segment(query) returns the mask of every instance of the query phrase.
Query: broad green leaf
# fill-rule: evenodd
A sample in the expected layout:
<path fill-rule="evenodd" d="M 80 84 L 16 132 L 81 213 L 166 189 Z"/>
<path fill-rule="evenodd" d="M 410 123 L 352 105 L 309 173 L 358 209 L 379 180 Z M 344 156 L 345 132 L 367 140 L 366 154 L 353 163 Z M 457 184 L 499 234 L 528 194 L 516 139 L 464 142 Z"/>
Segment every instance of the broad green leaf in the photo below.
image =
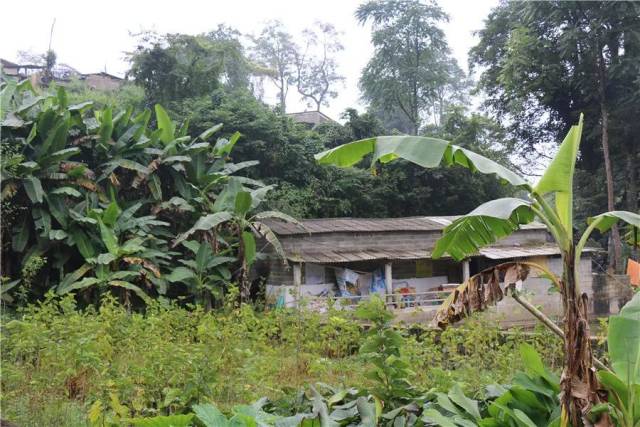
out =
<path fill-rule="evenodd" d="M 101 253 L 103 254 L 99 254 L 96 258 L 91 258 L 87 261 L 97 264 L 103 265 L 107 265 L 116 260 L 117 259 L 115 255 L 110 253 Z"/>
<path fill-rule="evenodd" d="M 56 96 L 60 108 L 67 108 L 68 104 L 68 98 L 65 89 L 62 87 L 58 87 Z"/>
<path fill-rule="evenodd" d="M 634 213 L 627 211 L 612 211 L 588 218 L 587 222 L 590 224 L 597 220 L 595 227 L 601 232 L 606 232 L 617 222 L 621 220 L 636 228 L 640 228 L 640 214 Z"/>
<path fill-rule="evenodd" d="M 457 427 L 449 418 L 443 415 L 433 408 L 428 408 L 423 411 L 422 418 L 425 422 L 432 423 L 441 427 Z"/>
<path fill-rule="evenodd" d="M 119 159 L 115 159 L 105 163 L 103 169 L 102 176 L 97 180 L 100 180 L 107 176 L 117 168 L 119 167 L 135 171 L 145 176 L 149 174 L 149 169 L 145 166 L 135 161 L 128 159 L 121 158 Z"/>
<path fill-rule="evenodd" d="M 105 225 L 102 220 L 98 220 L 99 227 L 100 229 L 100 233 L 102 240 L 104 244 L 107 249 L 112 255 L 117 256 L 119 251 L 119 247 L 118 243 L 117 238 L 113 230 Z"/>
<path fill-rule="evenodd" d="M 260 161 L 242 161 L 244 162 L 234 163 L 229 163 L 225 164 L 222 173 L 225 174 L 229 175 L 234 173 L 240 170 L 257 165 Z"/>
<path fill-rule="evenodd" d="M 0 121 L 4 120 L 7 114 L 10 110 L 9 105 L 12 98 L 16 90 L 17 85 L 15 81 L 8 80 L 5 85 L 0 92 Z"/>
<path fill-rule="evenodd" d="M 298 225 L 302 229 L 306 230 L 305 226 L 299 221 L 295 218 L 291 216 L 281 212 L 277 211 L 264 211 L 255 215 L 254 218 L 257 220 L 272 219 L 276 219 L 291 223 Z"/>
<path fill-rule="evenodd" d="M 27 194 L 32 203 L 42 203 L 44 195 L 43 187 L 40 180 L 35 177 L 31 176 L 24 179 L 24 187 Z"/>
<path fill-rule="evenodd" d="M 223 127 L 222 123 L 218 124 L 217 124 L 206 130 L 199 135 L 199 138 L 204 141 L 206 141 L 209 137 L 215 133 Z"/>
<path fill-rule="evenodd" d="M 270 191 L 276 187 L 273 184 L 268 186 L 264 186 L 251 191 L 252 201 L 252 209 L 256 208 L 263 202 L 267 195 L 269 191 Z M 233 178 L 242 184 L 244 177 L 235 177 Z"/>
<path fill-rule="evenodd" d="M 65 203 L 64 197 L 56 196 L 58 195 L 49 195 L 45 194 L 45 199 L 48 205 L 50 214 L 59 222 L 61 226 L 66 228 L 68 224 L 69 214 L 68 215 L 69 210 Z"/>
<path fill-rule="evenodd" d="M 624 305 L 620 311 L 619 316 L 636 320 L 640 321 L 640 293 L 636 292 L 633 298 L 628 302 Z"/>
<path fill-rule="evenodd" d="M 88 272 L 93 268 L 90 264 L 84 264 L 73 272 L 66 275 L 59 284 L 57 288 L 57 293 L 60 295 L 61 291 L 66 292 L 65 289 L 75 282 L 76 282 Z"/>
<path fill-rule="evenodd" d="M 608 333 L 608 348 L 612 367 L 615 373 L 627 384 L 640 384 L 640 293 L 636 293 L 632 300 L 628 302 L 618 315 L 610 317 Z"/>
<path fill-rule="evenodd" d="M 253 233 L 245 231 L 242 232 L 242 237 L 244 253 L 244 258 L 248 266 L 251 266 L 255 260 L 256 256 L 256 242 Z"/>
<path fill-rule="evenodd" d="M 12 249 L 18 253 L 23 252 L 28 242 L 30 234 L 30 221 L 28 217 L 29 216 L 25 216 L 21 224 L 17 225 L 12 238 Z"/>
<path fill-rule="evenodd" d="M 91 106 L 93 106 L 93 101 L 88 101 L 80 103 L 71 105 L 68 108 L 69 111 L 81 111 Z"/>
<path fill-rule="evenodd" d="M 572 231 L 573 209 L 573 180 L 576 160 L 580 144 L 583 124 L 583 115 L 581 114 L 578 124 L 571 127 L 554 158 L 533 190 L 542 195 L 549 193 L 555 193 L 556 210 L 559 217 L 566 230 Z"/>
<path fill-rule="evenodd" d="M 62 160 L 67 159 L 81 152 L 80 148 L 74 147 L 69 147 L 71 148 L 66 148 L 58 150 L 54 152 L 48 156 L 42 159 L 41 164 L 42 167 L 45 167 L 49 165 L 60 162 Z"/>
<path fill-rule="evenodd" d="M 447 394 L 443 393 L 437 393 L 437 397 L 436 402 L 438 406 L 452 414 L 462 415 L 462 411 L 453 403 Z"/>
<path fill-rule="evenodd" d="M 448 252 L 456 260 L 463 259 L 478 252 L 479 249 L 511 234 L 518 229 L 520 225 L 529 223 L 533 221 L 534 215 L 529 202 L 515 198 L 503 198 L 484 203 L 468 214 L 455 220 L 444 229 L 443 235 L 436 243 L 432 256 L 435 260 Z"/>
<path fill-rule="evenodd" d="M 517 187 L 528 188 L 530 187 L 526 180 L 498 163 L 485 157 L 440 139 L 414 136 L 382 136 L 361 140 L 342 145 L 315 155 L 317 161 L 322 164 L 331 164 L 343 167 L 353 166 L 362 160 L 365 156 L 372 154 L 372 169 L 376 162 L 386 163 L 399 158 L 404 159 L 426 168 L 434 168 L 442 165 L 446 166 L 459 165 L 484 174 L 496 175 L 501 181 L 507 182 Z"/>
<path fill-rule="evenodd" d="M 179 266 L 173 269 L 169 275 L 163 276 L 166 280 L 173 283 L 176 282 L 183 282 L 196 276 L 191 269 L 184 267 Z"/>
<path fill-rule="evenodd" d="M 360 396 L 356 401 L 356 405 L 360 416 L 360 426 L 365 427 L 376 427 L 377 423 L 377 420 L 375 403 L 368 401 L 364 396 Z"/>
<path fill-rule="evenodd" d="M 211 268 L 219 266 L 223 264 L 227 264 L 232 263 L 237 260 L 236 259 L 235 257 L 227 256 L 220 256 L 214 255 L 214 256 L 208 259 L 207 268 Z"/>
<path fill-rule="evenodd" d="M 477 421 L 481 418 L 481 416 L 478 407 L 478 402 L 465 396 L 460 386 L 456 383 L 448 393 L 448 397 L 457 405 L 464 409 L 467 414 Z"/>
<path fill-rule="evenodd" d="M 226 155 L 230 154 L 234 146 L 242 135 L 238 132 L 234 132 L 228 140 L 223 138 L 219 139 L 216 143 L 214 147 L 214 153 L 219 156 Z"/>
<path fill-rule="evenodd" d="M 217 212 L 224 211 L 232 211 L 235 209 L 235 205 L 237 194 L 244 190 L 239 180 L 235 177 L 231 177 L 222 192 L 219 194 L 214 203 L 213 209 Z"/>
<path fill-rule="evenodd" d="M 282 259 L 283 263 L 288 264 L 285 251 L 284 250 L 281 243 L 274 232 L 267 225 L 262 222 L 254 222 L 254 228 L 262 237 L 266 239 L 269 244 L 273 247 L 277 255 Z"/>
<path fill-rule="evenodd" d="M 63 230 L 52 230 L 49 232 L 49 236 L 48 236 L 50 240 L 63 240 L 67 238 L 68 234 Z"/>
<path fill-rule="evenodd" d="M 152 174 L 148 183 L 148 187 L 154 199 L 159 201 L 162 200 L 162 188 L 160 179 L 156 174 Z"/>
<path fill-rule="evenodd" d="M 629 394 L 630 389 L 627 382 L 616 375 L 615 373 L 607 371 L 598 371 L 598 377 L 600 381 L 608 390 L 616 395 L 623 405 L 627 406 L 628 402 Z"/>
<path fill-rule="evenodd" d="M 121 211 L 119 207 L 115 201 L 112 201 L 107 207 L 102 214 L 101 218 L 103 223 L 108 226 L 113 226 L 116 222 Z"/>
<path fill-rule="evenodd" d="M 60 187 L 52 191 L 52 194 L 62 194 L 67 195 L 71 197 L 82 197 L 82 195 L 79 191 L 74 188 L 66 186 L 62 187 Z"/>
<path fill-rule="evenodd" d="M 192 408 L 196 416 L 200 422 L 204 424 L 205 427 L 226 427 L 230 425 L 227 419 L 214 405 L 210 404 L 199 404 L 192 407 Z"/>
<path fill-rule="evenodd" d="M 16 286 L 21 282 L 21 279 L 15 279 L 17 280 L 12 280 L 14 281 L 0 283 L 0 294 L 3 294 L 7 292 Z"/>
<path fill-rule="evenodd" d="M 201 217 L 187 232 L 180 234 L 177 238 L 173 243 L 173 246 L 175 246 L 187 238 L 192 234 L 197 231 L 206 231 L 212 229 L 218 225 L 231 220 L 233 216 L 230 212 L 222 211 L 224 212 L 218 212 Z"/>
<path fill-rule="evenodd" d="M 76 282 L 70 284 L 66 286 L 59 285 L 56 291 L 58 295 L 62 295 L 74 290 L 84 289 L 102 282 L 100 279 L 93 277 L 88 277 Z"/>
<path fill-rule="evenodd" d="M 160 141 L 166 144 L 170 142 L 175 139 L 175 125 L 169 116 L 164 108 L 160 105 L 156 103 L 155 110 L 157 123 L 157 127 L 161 130 L 159 137 Z"/>
<path fill-rule="evenodd" d="M 103 110 L 100 116 L 100 127 L 98 132 L 99 136 L 99 144 L 103 145 L 110 141 L 113 130 L 112 110 L 110 107 Z"/>
<path fill-rule="evenodd" d="M 208 242 L 204 241 L 206 242 L 201 242 L 196 253 L 196 262 L 197 270 L 200 274 L 203 273 L 206 268 L 207 263 L 208 259 L 212 256 L 212 250 Z"/>
<path fill-rule="evenodd" d="M 535 423 L 522 411 L 521 410 L 517 408 L 513 410 L 514 416 L 517 420 L 519 425 L 523 427 L 537 427 Z"/>
<path fill-rule="evenodd" d="M 245 191 L 240 191 L 236 194 L 235 203 L 235 211 L 238 215 L 243 216 L 248 212 L 251 207 L 252 202 L 252 198 L 250 193 Z"/>
<path fill-rule="evenodd" d="M 132 283 L 120 280 L 111 280 L 107 283 L 111 286 L 120 287 L 125 289 L 130 290 L 147 303 L 150 301 L 150 297 L 140 288 Z"/>
<path fill-rule="evenodd" d="M 62 150 L 66 144 L 69 127 L 69 119 L 61 119 L 49 133 L 40 133 L 40 135 L 47 135 L 46 139 L 38 150 L 39 154 L 43 156 L 49 153 Z"/>
<path fill-rule="evenodd" d="M 526 371 L 532 374 L 543 377 L 546 375 L 546 370 L 539 354 L 538 354 L 533 346 L 527 343 L 522 343 L 519 347 L 519 351 L 525 367 Z"/>

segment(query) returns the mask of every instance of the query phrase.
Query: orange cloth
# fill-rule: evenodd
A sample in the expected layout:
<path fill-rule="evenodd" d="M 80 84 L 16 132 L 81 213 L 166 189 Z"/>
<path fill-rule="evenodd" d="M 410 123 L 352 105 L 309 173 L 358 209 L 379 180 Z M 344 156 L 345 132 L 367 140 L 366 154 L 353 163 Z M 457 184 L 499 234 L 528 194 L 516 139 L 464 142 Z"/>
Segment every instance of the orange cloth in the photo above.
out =
<path fill-rule="evenodd" d="M 630 281 L 631 285 L 636 286 L 640 286 L 640 263 L 637 262 L 633 260 L 629 259 L 628 262 L 627 270 L 627 274 L 630 278 Z"/>

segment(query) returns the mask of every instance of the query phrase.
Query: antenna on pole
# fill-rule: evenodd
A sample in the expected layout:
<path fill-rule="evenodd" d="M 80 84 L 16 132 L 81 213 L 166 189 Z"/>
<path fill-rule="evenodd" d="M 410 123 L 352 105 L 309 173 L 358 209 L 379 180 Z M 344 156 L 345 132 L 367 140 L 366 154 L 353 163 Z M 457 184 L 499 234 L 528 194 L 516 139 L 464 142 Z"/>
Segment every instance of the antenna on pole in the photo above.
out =
<path fill-rule="evenodd" d="M 45 62 L 45 67 L 42 80 L 46 85 L 53 80 L 53 68 L 56 62 L 56 57 L 55 52 L 52 51 L 52 42 L 53 34 L 56 20 L 54 17 L 51 27 L 50 33 L 49 44 L 48 49 L 44 56 Z"/>
<path fill-rule="evenodd" d="M 50 36 L 48 48 L 48 51 L 51 51 L 52 43 L 52 39 L 55 25 L 56 21 L 56 19 L 54 16 L 50 31 Z"/>

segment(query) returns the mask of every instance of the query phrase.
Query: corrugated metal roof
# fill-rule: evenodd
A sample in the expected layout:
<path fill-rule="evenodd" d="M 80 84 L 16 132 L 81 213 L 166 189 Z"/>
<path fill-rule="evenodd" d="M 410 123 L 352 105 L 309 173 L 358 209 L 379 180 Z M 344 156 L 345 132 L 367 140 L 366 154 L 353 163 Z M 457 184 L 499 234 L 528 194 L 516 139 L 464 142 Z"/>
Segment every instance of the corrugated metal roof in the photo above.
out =
<path fill-rule="evenodd" d="M 560 255 L 561 253 L 560 249 L 554 245 L 542 245 L 538 246 L 514 246 L 502 247 L 498 246 L 492 247 L 487 247 L 480 250 L 480 254 L 490 259 L 501 259 L 518 258 L 542 256 Z M 583 252 L 585 253 L 598 251 L 598 248 L 584 248 Z"/>
<path fill-rule="evenodd" d="M 333 251 L 311 252 L 300 252 L 287 254 L 287 258 L 294 262 L 327 263 L 338 263 L 388 259 L 421 259 L 430 257 L 430 253 L 423 250 L 360 250 L 358 251 Z"/>
<path fill-rule="evenodd" d="M 287 258 L 293 262 L 326 263 L 341 263 L 374 260 L 413 260 L 431 258 L 431 253 L 426 250 L 370 250 L 364 249 L 356 251 L 326 251 L 312 252 L 291 252 L 287 253 Z M 558 247 L 553 245 L 541 245 L 537 246 L 495 246 L 483 248 L 477 256 L 483 256 L 490 259 L 528 258 L 528 257 L 560 255 L 560 251 Z M 585 248 L 585 252 L 593 252 L 598 250 L 595 248 Z"/>
<path fill-rule="evenodd" d="M 278 220 L 271 220 L 266 223 L 277 235 L 296 235 L 339 232 L 378 232 L 401 231 L 440 231 L 460 216 L 423 216 L 421 217 L 387 218 L 346 218 L 312 219 L 302 220 L 303 228 L 298 225 Z M 544 225 L 536 221 L 520 227 L 523 229 L 543 229 Z"/>
<path fill-rule="evenodd" d="M 542 256 L 560 255 L 560 250 L 557 246 L 549 245 L 542 246 L 520 246 L 498 247 L 488 247 L 480 249 L 480 254 L 490 259 L 501 259 L 518 258 Z"/>

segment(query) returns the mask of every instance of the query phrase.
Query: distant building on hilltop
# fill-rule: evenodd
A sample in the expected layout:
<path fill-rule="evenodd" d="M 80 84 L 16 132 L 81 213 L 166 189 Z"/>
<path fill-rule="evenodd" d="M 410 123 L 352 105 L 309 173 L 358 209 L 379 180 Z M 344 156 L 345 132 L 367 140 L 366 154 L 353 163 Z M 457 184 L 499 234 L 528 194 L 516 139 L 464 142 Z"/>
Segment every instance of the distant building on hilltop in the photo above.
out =
<path fill-rule="evenodd" d="M 84 82 L 90 89 L 97 90 L 117 90 L 125 81 L 124 79 L 105 72 L 82 74 L 74 68 L 68 65 L 60 63 L 55 65 L 51 71 L 54 82 L 60 85 L 71 82 L 74 78 Z M 45 83 L 42 78 L 45 67 L 41 65 L 23 64 L 19 64 L 0 58 L 0 65 L 2 69 L 2 75 L 20 80 L 30 78 L 33 84 L 41 84 Z"/>
<path fill-rule="evenodd" d="M 304 124 L 312 129 L 321 124 L 326 123 L 335 123 L 337 122 L 321 112 L 317 111 L 304 111 L 306 112 L 287 113 L 286 116 L 290 117 L 296 122 Z"/>
<path fill-rule="evenodd" d="M 22 79 L 41 71 L 44 67 L 39 65 L 25 64 L 19 64 L 0 58 L 0 66 L 4 75 L 11 77 Z"/>
<path fill-rule="evenodd" d="M 105 90 L 113 90 L 117 89 L 124 83 L 124 79 L 108 73 L 104 72 L 100 72 L 96 73 L 82 74 L 80 80 L 85 82 L 90 89 Z"/>

